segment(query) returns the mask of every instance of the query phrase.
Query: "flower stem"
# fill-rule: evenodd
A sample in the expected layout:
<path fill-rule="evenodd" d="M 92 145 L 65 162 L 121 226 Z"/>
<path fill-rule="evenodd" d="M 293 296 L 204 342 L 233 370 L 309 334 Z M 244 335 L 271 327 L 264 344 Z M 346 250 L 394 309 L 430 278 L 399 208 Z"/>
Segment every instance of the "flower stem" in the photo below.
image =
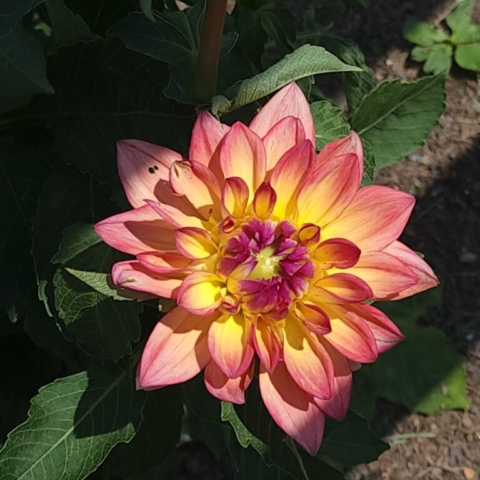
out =
<path fill-rule="evenodd" d="M 219 58 L 225 20 L 227 0 L 208 0 L 206 7 L 195 71 L 195 97 L 198 103 L 209 103 L 216 92 Z"/>

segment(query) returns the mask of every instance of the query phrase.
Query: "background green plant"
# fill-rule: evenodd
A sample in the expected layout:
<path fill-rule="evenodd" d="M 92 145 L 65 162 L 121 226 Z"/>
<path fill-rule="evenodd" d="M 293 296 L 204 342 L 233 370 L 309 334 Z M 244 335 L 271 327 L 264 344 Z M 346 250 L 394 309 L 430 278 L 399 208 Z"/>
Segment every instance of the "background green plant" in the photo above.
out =
<path fill-rule="evenodd" d="M 465 377 L 461 360 L 438 331 L 416 324 L 426 307 L 437 304 L 441 290 L 384 307 L 407 335 L 407 342 L 357 373 L 351 411 L 344 422 L 329 421 L 321 451 L 312 458 L 284 436 L 265 411 L 255 381 L 249 390 L 247 404 L 239 407 L 220 402 L 207 393 L 200 377 L 184 385 L 151 392 L 135 391 L 134 368 L 150 331 L 161 316 L 157 300 L 114 287 L 109 273 L 113 263 L 125 257 L 102 243 L 91 227 L 96 221 L 129 208 L 116 173 L 116 141 L 126 138 L 139 138 L 186 153 L 197 108 L 210 108 L 227 123 L 239 119 L 247 121 L 272 93 L 292 81 L 298 81 L 310 100 L 317 133 L 316 150 L 354 129 L 361 135 L 365 150 L 364 185 L 372 183 L 375 171 L 397 162 L 420 145 L 437 123 L 444 104 L 444 75 L 438 75 L 407 83 L 396 81 L 377 84 L 357 45 L 326 27 L 298 35 L 294 17 L 275 1 L 239 1 L 225 22 L 216 95 L 209 106 L 195 103 L 193 80 L 206 1 L 191 2 L 191 7 L 179 12 L 174 2 L 119 0 L 15 0 L 0 3 L 0 89 L 1 207 L 0 336 L 7 347 L 2 353 L 2 418 L 12 430 L 0 453 L 0 479 L 66 479 L 101 478 L 146 479 L 166 475 L 182 432 L 205 443 L 218 456 L 227 454 L 238 479 L 341 479 L 350 466 L 375 460 L 388 446 L 367 427 L 378 396 L 428 414 L 447 408 L 466 408 Z M 336 106 L 315 87 L 316 76 L 337 72 L 347 103 Z M 441 362 L 429 361 L 425 344 L 434 348 Z"/>
<path fill-rule="evenodd" d="M 439 74 L 451 70 L 453 59 L 463 69 L 480 72 L 480 27 L 472 22 L 471 18 L 475 4 L 474 0 L 463 0 L 437 25 L 411 20 L 404 27 L 404 38 L 416 45 L 411 52 L 412 59 L 419 62 L 424 63 L 423 70 L 427 73 Z"/>

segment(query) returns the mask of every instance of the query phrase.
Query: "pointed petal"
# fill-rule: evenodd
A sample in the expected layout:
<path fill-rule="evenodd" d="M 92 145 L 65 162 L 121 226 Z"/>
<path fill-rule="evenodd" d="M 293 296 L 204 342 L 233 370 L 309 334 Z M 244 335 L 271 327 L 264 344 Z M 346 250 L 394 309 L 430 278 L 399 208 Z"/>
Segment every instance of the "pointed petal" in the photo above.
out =
<path fill-rule="evenodd" d="M 195 162 L 183 162 L 174 162 L 170 168 L 170 174 L 169 179 L 172 190 L 177 195 L 184 195 L 200 214 L 205 218 L 209 218 L 210 214 L 219 207 L 220 189 L 217 180 L 211 171 L 202 164 Z"/>
<path fill-rule="evenodd" d="M 353 200 L 361 182 L 361 166 L 358 157 L 354 154 L 347 154 L 338 157 L 333 161 L 323 163 L 314 173 L 309 176 L 299 192 L 297 204 L 300 223 L 312 223 L 324 227 L 339 217 Z"/>
<path fill-rule="evenodd" d="M 210 315 L 220 306 L 222 299 L 222 290 L 224 286 L 223 282 L 215 275 L 204 271 L 197 271 L 187 276 L 183 281 L 177 295 L 178 304 L 190 312 L 197 315 Z"/>
<path fill-rule="evenodd" d="M 193 129 L 189 155 L 189 159 L 203 164 L 208 167 L 212 158 L 213 157 L 218 146 L 225 135 L 229 131 L 230 127 L 221 123 L 212 115 L 209 112 L 201 111 L 196 121 Z"/>
<path fill-rule="evenodd" d="M 254 131 L 259 137 L 264 138 L 274 125 L 286 117 L 291 116 L 299 119 L 303 126 L 305 134 L 305 138 L 315 144 L 315 127 L 309 105 L 302 91 L 295 83 L 291 84 L 283 88 L 271 98 L 254 118 L 250 125 L 250 129 Z"/>
<path fill-rule="evenodd" d="M 376 341 L 371 331 L 366 323 L 360 318 L 348 314 L 349 310 L 338 306 L 334 307 L 330 305 L 326 311 L 330 318 L 331 322 L 332 331 L 323 337 L 331 343 L 339 352 L 350 360 L 362 363 L 370 363 L 376 360 L 378 353 L 376 346 Z"/>
<path fill-rule="evenodd" d="M 333 303 L 337 304 L 362 302 L 373 298 L 373 293 L 370 287 L 361 279 L 350 274 L 342 273 L 328 275 L 317 281 L 311 291 L 311 296 L 315 303 Z"/>
<path fill-rule="evenodd" d="M 135 208 L 145 205 L 145 199 L 155 200 L 159 191 L 168 187 L 168 171 L 170 166 L 173 162 L 183 160 L 182 156 L 172 150 L 142 141 L 138 140 L 123 140 L 117 143 L 117 153 L 119 176 L 130 204 Z"/>
<path fill-rule="evenodd" d="M 372 306 L 368 305 L 358 305 L 356 306 L 349 306 L 345 307 L 346 313 L 347 316 L 359 318 L 366 324 L 367 324 L 375 338 L 378 352 L 383 353 L 391 349 L 405 338 L 398 328 L 383 312 Z"/>
<path fill-rule="evenodd" d="M 150 293 L 157 296 L 168 298 L 176 298 L 180 286 L 184 276 L 179 273 L 177 276 L 161 274 L 152 271 L 147 268 L 138 261 L 133 260 L 115 263 L 112 269 L 112 280 L 115 285 L 143 292 Z"/>
<path fill-rule="evenodd" d="M 435 287 L 439 284 L 439 280 L 429 265 L 415 252 L 400 242 L 396 241 L 383 250 L 383 251 L 395 257 L 405 263 L 416 276 L 417 278 L 417 284 L 400 292 L 400 293 L 391 298 L 391 300 L 397 300 L 411 296 L 431 288 Z"/>
<path fill-rule="evenodd" d="M 265 178 L 266 167 L 265 152 L 263 145 L 260 139 L 242 123 L 238 122 L 233 125 L 220 146 L 220 157 L 221 167 L 225 178 L 234 177 L 241 177 L 246 183 L 252 200 L 253 194 Z"/>
<path fill-rule="evenodd" d="M 245 318 L 243 312 L 236 315 L 225 314 L 212 324 L 210 328 L 208 337 L 209 349 L 213 360 L 226 376 L 233 379 L 243 374 L 252 362 L 254 352 L 251 342 L 251 322 Z"/>
<path fill-rule="evenodd" d="M 148 200 L 147 203 L 157 214 L 167 222 L 174 227 L 187 227 L 204 228 L 204 224 L 201 218 L 197 217 L 197 212 L 190 214 L 184 212 L 176 207 Z"/>
<path fill-rule="evenodd" d="M 358 246 L 363 252 L 382 250 L 398 238 L 404 228 L 413 208 L 415 200 L 413 196 L 387 187 L 374 185 L 365 187 L 359 190 L 352 202 L 341 216 L 322 230 L 322 235 L 324 239 L 338 237 L 348 239 Z"/>
<path fill-rule="evenodd" d="M 175 252 L 145 252 L 137 255 L 137 260 L 149 270 L 158 273 L 165 274 L 183 272 L 189 266 L 192 261 L 191 259 L 187 258 L 180 254 Z"/>
<path fill-rule="evenodd" d="M 184 382 L 194 377 L 206 366 L 210 359 L 207 343 L 207 336 L 208 328 L 216 316 L 204 317 L 193 315 L 180 307 L 176 307 L 163 317 L 151 333 L 144 350 L 137 370 L 137 381 L 139 388 L 148 390 Z"/>
<path fill-rule="evenodd" d="M 323 148 L 317 156 L 315 164 L 315 168 L 320 167 L 325 162 L 332 161 L 336 157 L 351 153 L 356 154 L 359 160 L 359 163 L 361 167 L 361 173 L 363 176 L 363 159 L 364 161 L 363 147 L 360 138 L 357 133 L 352 131 L 349 135 L 341 139 L 330 142 Z"/>
<path fill-rule="evenodd" d="M 176 245 L 180 253 L 189 258 L 194 259 L 204 259 L 210 257 L 218 252 L 218 248 L 212 238 L 210 233 L 202 229 L 198 228 L 187 227 L 178 229 L 175 232 Z"/>
<path fill-rule="evenodd" d="M 230 215 L 235 218 L 239 218 L 243 217 L 248 203 L 249 195 L 249 189 L 247 184 L 242 178 L 236 177 L 232 177 L 225 180 L 222 196 L 222 208 L 225 216 Z"/>
<path fill-rule="evenodd" d="M 266 219 L 270 217 L 275 206 L 277 200 L 277 196 L 275 190 L 265 181 L 257 190 L 254 197 L 253 204 L 253 208 L 255 213 L 258 217 L 262 219 Z"/>
<path fill-rule="evenodd" d="M 278 338 L 272 330 L 271 326 L 267 324 L 265 320 L 260 316 L 256 321 L 254 327 L 253 343 L 257 354 L 259 357 L 261 363 L 268 372 L 272 372 L 275 368 L 280 358 L 282 348 Z"/>
<path fill-rule="evenodd" d="M 283 155 L 289 150 L 297 144 L 305 140 L 305 133 L 301 121 L 297 118 L 289 116 L 276 123 L 268 132 L 262 140 L 265 148 L 267 165 L 266 168 L 267 172 L 271 172 Z"/>
<path fill-rule="evenodd" d="M 313 333 L 317 335 L 325 335 L 331 331 L 330 320 L 324 311 L 319 307 L 314 304 L 298 301 L 294 312 L 296 317 Z"/>
<path fill-rule="evenodd" d="M 326 342 L 324 342 L 328 353 L 332 360 L 334 368 L 334 372 L 333 393 L 331 398 L 327 400 L 322 400 L 315 397 L 314 402 L 321 408 L 324 413 L 338 421 L 342 421 L 347 414 L 350 401 L 352 386 L 352 376 L 350 362 L 347 358 L 342 355 L 334 348 Z"/>
<path fill-rule="evenodd" d="M 333 366 L 331 360 L 323 346 L 318 341 L 299 321 L 292 317 L 288 317 L 286 321 L 284 329 L 284 343 L 283 354 L 285 364 L 291 376 L 301 389 L 313 396 L 325 399 L 330 398 L 332 394 L 333 374 Z"/>
<path fill-rule="evenodd" d="M 110 217 L 96 224 L 94 228 L 96 232 L 102 239 L 105 243 L 118 250 L 128 254 L 135 255 L 142 252 L 155 250 L 162 251 L 169 251 L 176 250 L 174 231 L 172 225 L 163 219 L 149 206 L 145 206 Z"/>
<path fill-rule="evenodd" d="M 391 297 L 396 297 L 399 293 L 406 289 L 417 285 L 418 279 L 411 269 L 404 263 L 396 258 L 384 252 L 368 252 L 361 255 L 360 259 L 353 267 L 342 271 L 353 275 L 365 281 L 373 291 L 375 300 L 385 300 Z"/>
<path fill-rule="evenodd" d="M 254 364 L 252 361 L 251 365 L 244 374 L 234 379 L 228 378 L 216 364 L 212 359 L 205 368 L 204 379 L 207 390 L 214 396 L 222 401 L 237 404 L 245 404 L 245 397 L 244 392 L 248 387 L 253 377 L 253 370 Z"/>
<path fill-rule="evenodd" d="M 262 397 L 266 407 L 273 419 L 284 432 L 291 437 L 312 455 L 317 453 L 322 440 L 325 420 L 324 414 L 314 402 L 312 397 L 302 390 L 292 379 L 283 362 L 279 362 L 273 373 L 269 373 L 260 365 L 259 385 Z"/>
<path fill-rule="evenodd" d="M 314 253 L 315 259 L 319 262 L 322 269 L 327 269 L 333 267 L 341 269 L 346 269 L 355 265 L 359 260 L 361 252 L 357 246 L 351 242 L 345 239 L 337 238 L 339 239 L 330 239 L 323 242 L 318 246 Z"/>
<path fill-rule="evenodd" d="M 313 145 L 310 141 L 306 140 L 295 146 L 284 154 L 275 167 L 272 173 L 271 180 L 271 184 L 274 190 L 279 193 L 275 207 L 274 214 L 282 218 L 293 215 L 295 211 L 297 196 L 300 186 L 308 172 L 313 161 L 315 152 Z"/>

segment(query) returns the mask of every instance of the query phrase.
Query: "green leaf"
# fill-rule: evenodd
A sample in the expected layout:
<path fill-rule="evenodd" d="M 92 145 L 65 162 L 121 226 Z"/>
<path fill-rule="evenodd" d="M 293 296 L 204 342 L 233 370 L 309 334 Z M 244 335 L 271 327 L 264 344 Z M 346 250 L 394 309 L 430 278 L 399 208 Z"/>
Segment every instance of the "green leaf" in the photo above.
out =
<path fill-rule="evenodd" d="M 3 268 L 0 271 L 0 307 L 6 311 L 12 321 L 16 321 L 21 313 L 25 308 L 25 303 L 35 283 L 35 276 L 31 254 L 32 242 L 32 233 L 31 228 L 40 195 L 50 173 L 49 164 L 51 159 L 44 154 L 16 144 L 5 141 L 0 141 L 1 156 L 0 167 L 0 223 L 2 227 L 2 233 L 0 241 L 0 261 Z"/>
<path fill-rule="evenodd" d="M 435 75 L 447 72 L 450 70 L 452 63 L 453 49 L 452 45 L 444 44 L 442 45 L 436 45 L 429 50 L 423 69 L 425 73 L 431 73 Z"/>
<path fill-rule="evenodd" d="M 475 5 L 474 0 L 461 0 L 458 5 L 445 19 L 446 22 L 450 29 L 455 33 L 459 32 L 464 29 L 468 27 L 471 23 L 471 18 Z"/>
<path fill-rule="evenodd" d="M 135 480 L 139 478 L 149 470 L 160 465 L 175 448 L 179 440 L 183 413 L 183 406 L 179 387 L 168 387 L 162 389 L 146 393 L 146 400 L 142 411 L 143 421 L 134 438 L 129 444 L 119 444 L 108 457 L 102 469 L 110 477 Z"/>
<path fill-rule="evenodd" d="M 52 263 L 55 263 L 65 265 L 71 260 L 91 247 L 102 242 L 102 240 L 95 231 L 92 224 L 75 224 L 64 230 L 63 235 L 64 235 L 57 252 L 52 259 Z"/>
<path fill-rule="evenodd" d="M 325 457 L 334 462 L 347 467 L 374 461 L 384 452 L 388 450 L 389 446 L 373 434 L 368 425 L 368 422 L 350 411 L 346 418 L 340 422 L 331 419 L 327 419 L 323 440 L 319 455 Z"/>
<path fill-rule="evenodd" d="M 376 167 L 376 162 L 374 153 L 372 148 L 366 139 L 362 139 L 363 148 L 364 152 L 364 169 L 363 176 L 361 184 L 363 186 L 372 185 L 374 182 L 374 178 Z"/>
<path fill-rule="evenodd" d="M 350 40 L 339 37 L 329 32 L 326 32 L 320 36 L 319 42 L 324 46 L 341 60 L 349 65 L 353 65 L 360 68 L 362 72 L 342 72 L 342 79 L 349 111 L 349 116 L 351 117 L 363 98 L 376 87 L 376 82 L 373 71 L 366 65 L 364 56 L 357 44 Z"/>
<path fill-rule="evenodd" d="M 3 0 L 0 3 L 0 37 L 11 31 L 20 19 L 45 0 Z"/>
<path fill-rule="evenodd" d="M 154 23 L 142 13 L 130 13 L 127 18 L 119 22 L 109 31 L 109 35 L 121 38 L 128 48 L 169 64 L 175 64 L 193 62 L 196 52 L 196 46 L 187 17 L 182 11 L 166 14 L 156 14 Z"/>
<path fill-rule="evenodd" d="M 451 346 L 443 334 L 435 328 L 418 326 L 416 319 L 425 312 L 427 307 L 440 294 L 438 290 L 405 300 L 380 305 L 390 318 L 394 320 L 407 339 L 390 351 L 384 354 L 372 365 L 364 365 L 360 371 L 355 374 L 352 407 L 357 411 L 356 406 L 362 406 L 357 397 L 362 396 L 362 402 L 372 403 L 379 395 L 394 403 L 402 404 L 412 411 L 432 415 L 447 409 L 468 408 L 469 402 L 466 392 L 466 381 L 462 357 Z M 359 414 L 366 413 L 358 410 Z"/>
<path fill-rule="evenodd" d="M 334 140 L 344 137 L 350 133 L 350 126 L 344 118 L 340 109 L 328 101 L 319 101 L 311 104 L 310 108 L 314 119 L 316 134 L 316 150 L 319 151 L 328 143 Z"/>
<path fill-rule="evenodd" d="M 448 40 L 448 36 L 441 29 L 427 23 L 415 21 L 414 20 L 406 23 L 406 24 L 403 30 L 403 36 L 412 43 L 425 47 L 430 47 L 435 44 L 444 42 Z"/>
<path fill-rule="evenodd" d="M 116 142 L 123 139 L 134 138 L 148 141 L 180 151 L 187 150 L 193 119 L 193 110 L 189 115 L 176 113 L 176 104 L 163 96 L 162 92 L 168 80 L 168 73 L 161 63 L 130 51 L 123 47 L 118 39 L 109 39 L 63 48 L 55 55 L 49 58 L 48 71 L 57 94 L 52 97 L 38 97 L 29 109 L 23 111 L 21 119 L 48 128 L 55 140 L 58 153 L 66 163 L 76 165 L 80 170 L 93 176 L 101 183 L 108 182 L 117 186 L 118 179 L 116 163 Z"/>
<path fill-rule="evenodd" d="M 67 228 L 77 223 L 91 223 L 107 217 L 116 211 L 107 199 L 110 195 L 110 189 L 100 186 L 93 180 L 85 175 L 80 174 L 75 168 L 66 166 L 60 163 L 56 167 L 46 184 L 40 199 L 33 226 L 34 236 L 33 253 L 39 288 L 39 297 L 44 301 L 47 311 L 52 311 L 53 302 L 52 278 L 58 268 L 50 262 L 55 255 L 58 260 L 58 248 L 63 238 L 62 234 Z M 88 257 L 89 253 L 97 253 L 97 258 L 105 254 L 105 245 L 99 244 L 100 252 L 95 250 L 95 245 L 86 253 L 87 257 L 82 263 L 84 269 L 88 269 L 92 262 Z M 75 251 L 66 249 L 65 258 Z M 71 267 L 78 268 L 78 265 L 69 263 Z M 110 265 L 104 264 L 106 270 Z M 73 234 L 74 230 L 66 231 Z M 113 260 L 110 255 L 109 260 Z M 84 246 L 88 245 L 87 241 Z"/>
<path fill-rule="evenodd" d="M 45 57 L 41 44 L 31 35 L 18 25 L 7 34 L 0 37 L 0 99 L 9 97 L 20 98 L 24 98 L 39 93 L 53 94 L 53 89 L 49 82 L 45 73 Z"/>
<path fill-rule="evenodd" d="M 139 315 L 143 309 L 142 305 L 135 302 L 118 302 L 77 280 L 59 268 L 54 277 L 53 282 L 55 289 L 55 308 L 67 327 L 74 335 L 78 343 L 84 348 L 87 353 L 92 353 L 103 360 L 108 359 L 116 360 L 127 353 L 131 353 L 131 343 L 139 341 L 140 331 Z"/>
<path fill-rule="evenodd" d="M 281 472 L 286 472 L 294 478 L 300 480 L 315 480 L 319 478 L 326 478 L 334 480 L 344 478 L 341 474 L 323 462 L 320 456 L 312 457 L 302 450 L 298 450 L 293 441 L 284 434 L 271 418 L 264 405 L 259 392 L 258 383 L 254 380 L 246 392 L 246 404 L 233 407 L 223 403 L 223 415 L 233 428 L 240 444 L 249 445 L 262 456 L 267 465 L 273 465 Z"/>
<path fill-rule="evenodd" d="M 455 60 L 458 65 L 463 68 L 471 71 L 480 72 L 480 43 L 472 43 L 474 44 L 458 45 L 455 52 Z"/>
<path fill-rule="evenodd" d="M 109 29 L 127 16 L 128 13 L 137 10 L 138 2 L 130 0 L 64 0 L 66 7 L 75 14 L 79 15 L 89 27 L 92 33 L 104 37 Z"/>
<path fill-rule="evenodd" d="M 112 367 L 94 369 L 64 378 L 42 388 L 38 394 L 33 398 L 28 420 L 9 434 L 8 439 L 0 453 L 0 470 L 5 477 L 21 480 L 46 480 L 59 479 L 80 480 L 85 478 L 99 466 L 117 443 L 131 441 L 142 420 L 141 410 L 145 401 L 145 392 L 135 392 L 134 381 L 122 369 Z"/>
<path fill-rule="evenodd" d="M 156 21 L 153 15 L 152 4 L 152 0 L 140 0 L 140 7 L 145 16 L 152 21 Z"/>
<path fill-rule="evenodd" d="M 52 23 L 53 35 L 55 42 L 58 46 L 67 45 L 71 45 L 81 41 L 88 41 L 94 38 L 88 26 L 80 16 L 75 14 L 65 6 L 64 0 L 46 0 L 46 5 L 50 19 Z"/>
<path fill-rule="evenodd" d="M 312 75 L 323 73 L 351 71 L 360 71 L 359 67 L 349 66 L 341 61 L 322 47 L 308 45 L 304 45 L 285 57 L 279 62 L 268 69 L 252 78 L 241 83 L 230 110 L 234 110 L 248 104 L 256 101 L 272 93 L 293 81 Z"/>
<path fill-rule="evenodd" d="M 289 10 L 273 3 L 268 3 L 257 10 L 257 13 L 261 26 L 266 33 L 268 38 L 272 39 L 280 52 L 282 54 L 290 53 L 294 48 L 294 43 L 296 39 L 296 22 L 295 18 Z"/>
<path fill-rule="evenodd" d="M 480 27 L 474 24 L 470 24 L 464 28 L 454 33 L 451 38 L 451 42 L 456 45 L 472 43 L 476 42 L 480 40 Z"/>
<path fill-rule="evenodd" d="M 416 46 L 411 50 L 411 56 L 414 61 L 421 63 L 425 62 L 427 59 L 432 48 L 428 47 L 424 47 Z"/>
<path fill-rule="evenodd" d="M 352 128 L 368 141 L 374 152 L 377 170 L 400 161 L 406 155 L 423 144 L 427 136 L 435 126 L 444 108 L 445 95 L 444 86 L 445 77 L 441 75 L 433 77 L 427 77 L 412 83 L 401 83 L 400 81 L 384 82 L 366 96 L 354 114 L 351 120 Z"/>

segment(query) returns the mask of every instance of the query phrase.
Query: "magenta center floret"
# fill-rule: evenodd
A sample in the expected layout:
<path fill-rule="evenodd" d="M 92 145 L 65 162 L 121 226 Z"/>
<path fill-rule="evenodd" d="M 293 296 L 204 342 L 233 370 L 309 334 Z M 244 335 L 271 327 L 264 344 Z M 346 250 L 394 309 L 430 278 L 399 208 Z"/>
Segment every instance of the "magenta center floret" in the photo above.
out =
<path fill-rule="evenodd" d="M 299 242 L 296 228 L 287 221 L 278 222 L 269 220 L 265 221 L 254 219 L 241 226 L 238 232 L 228 240 L 223 250 L 222 258 L 218 264 L 218 272 L 225 276 L 230 276 L 238 280 L 239 290 L 235 293 L 240 296 L 244 311 L 251 313 L 263 313 L 275 319 L 285 318 L 294 301 L 302 296 L 307 292 L 309 279 L 314 278 L 314 264 L 310 261 L 307 247 Z"/>

